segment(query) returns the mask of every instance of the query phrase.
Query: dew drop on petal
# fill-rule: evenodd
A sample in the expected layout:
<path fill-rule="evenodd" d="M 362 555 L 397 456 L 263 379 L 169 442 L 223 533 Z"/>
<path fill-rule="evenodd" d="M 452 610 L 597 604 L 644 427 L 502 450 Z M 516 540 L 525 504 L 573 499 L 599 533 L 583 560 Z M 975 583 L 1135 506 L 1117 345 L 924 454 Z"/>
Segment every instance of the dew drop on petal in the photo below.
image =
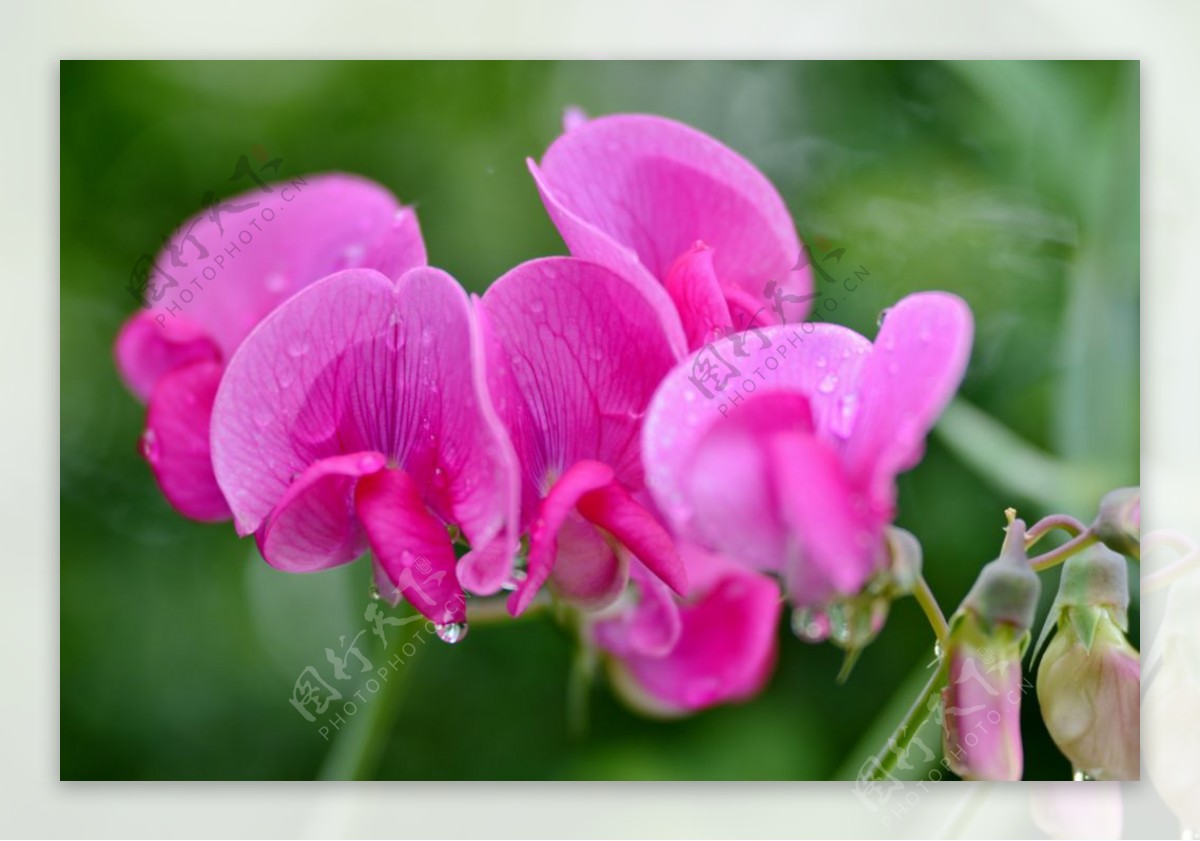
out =
<path fill-rule="evenodd" d="M 890 309 L 885 309 L 880 312 L 877 318 L 877 327 L 882 327 L 882 326 Z"/>
<path fill-rule="evenodd" d="M 152 464 L 157 464 L 160 454 L 156 434 L 153 429 L 146 429 L 140 439 L 140 450 L 145 459 Z"/>
<path fill-rule="evenodd" d="M 458 643 L 466 637 L 468 632 L 468 624 L 465 622 L 450 623 L 440 624 L 436 626 L 436 633 L 439 639 L 444 642 L 452 645 Z"/>
<path fill-rule="evenodd" d="M 263 404 L 256 408 L 254 415 L 255 422 L 261 427 L 266 427 L 272 424 L 275 417 L 274 413 L 269 405 Z"/>
<path fill-rule="evenodd" d="M 823 394 L 831 394 L 836 387 L 838 380 L 837 375 L 829 374 L 822 379 L 818 386 L 818 391 Z"/>
<path fill-rule="evenodd" d="M 835 409 L 830 419 L 830 430 L 835 436 L 844 440 L 850 437 L 857 411 L 857 395 L 853 393 L 842 395 L 838 400 Z"/>

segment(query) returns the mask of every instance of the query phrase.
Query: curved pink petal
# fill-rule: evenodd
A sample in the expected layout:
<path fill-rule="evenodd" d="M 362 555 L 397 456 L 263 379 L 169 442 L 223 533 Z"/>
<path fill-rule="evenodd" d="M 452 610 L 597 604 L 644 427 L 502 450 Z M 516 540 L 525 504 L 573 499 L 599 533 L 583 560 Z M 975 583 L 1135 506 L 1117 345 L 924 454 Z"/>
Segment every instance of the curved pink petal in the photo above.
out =
<path fill-rule="evenodd" d="M 583 611 L 597 611 L 609 606 L 621 595 L 629 579 L 630 558 L 628 552 L 575 511 L 567 515 L 555 536 L 554 564 L 547 583 L 558 598 Z"/>
<path fill-rule="evenodd" d="M 356 512 L 366 533 L 379 570 L 384 573 L 389 584 L 426 617 L 437 624 L 461 623 L 466 620 L 466 600 L 455 574 L 456 557 L 447 530 L 428 513 L 420 490 L 411 477 L 397 469 L 386 469 L 364 476 L 358 483 L 354 493 Z"/>
<path fill-rule="evenodd" d="M 599 462 L 585 460 L 575 464 L 556 481 L 540 504 L 531 528 L 526 578 L 509 598 L 508 609 L 515 617 L 522 613 L 549 577 L 554 568 L 558 551 L 558 534 L 563 525 L 574 512 L 579 499 L 588 492 L 606 486 L 614 480 L 613 468 Z"/>
<path fill-rule="evenodd" d="M 658 657 L 668 654 L 678 641 L 682 628 L 679 605 L 670 588 L 636 560 L 630 566 L 630 577 L 636 586 L 637 599 L 634 604 L 624 606 L 614 615 L 599 619 L 592 627 L 592 633 L 597 644 L 607 651 L 618 656 L 640 655 Z"/>
<path fill-rule="evenodd" d="M 160 380 L 154 389 L 149 404 L 146 429 L 142 438 L 142 452 L 151 466 L 162 493 L 174 507 L 186 516 L 199 521 L 214 521 L 229 518 L 230 511 L 213 474 L 209 438 L 209 429 L 212 407 L 222 371 L 219 363 L 202 361 L 174 370 Z"/>
<path fill-rule="evenodd" d="M 627 489 L 615 481 L 584 493 L 577 502 L 577 509 L 584 518 L 608 532 L 636 557 L 646 568 L 681 596 L 687 591 L 687 573 L 672 538 L 654 516 L 634 499 Z"/>
<path fill-rule="evenodd" d="M 709 342 L 733 332 L 733 324 L 728 305 L 713 267 L 712 250 L 702 243 L 697 243 L 674 262 L 665 277 L 665 287 L 677 309 L 686 334 L 689 348 L 697 348 Z"/>
<path fill-rule="evenodd" d="M 159 380 L 173 370 L 198 362 L 223 362 L 221 352 L 215 344 L 200 327 L 182 318 L 159 324 L 152 313 L 141 311 L 127 320 L 118 334 L 114 348 L 118 371 L 128 388 L 143 402 L 148 402 Z"/>
<path fill-rule="evenodd" d="M 680 609 L 681 631 L 677 642 L 666 655 L 657 657 L 630 653 L 613 659 L 612 672 L 617 687 L 632 705 L 652 715 L 672 716 L 690 713 L 717 704 L 745 700 L 760 692 L 770 676 L 777 654 L 777 634 L 782 605 L 778 586 L 770 578 L 747 570 L 737 564 L 691 547 L 684 549 L 689 571 L 693 576 L 693 590 Z"/>
<path fill-rule="evenodd" d="M 673 262 L 699 239 L 713 247 L 716 273 L 724 286 L 733 285 L 760 299 L 769 280 L 777 280 L 789 294 L 803 295 L 811 291 L 811 274 L 807 265 L 799 266 L 800 245 L 790 214 L 775 188 L 752 164 L 711 137 L 685 125 L 661 117 L 641 115 L 613 115 L 578 124 L 551 144 L 539 166 L 530 165 L 546 207 L 573 255 L 602 263 L 621 273 L 632 274 L 631 255 L 648 274 L 663 282 Z"/>
<path fill-rule="evenodd" d="M 509 431 L 524 475 L 524 516 L 527 522 L 540 499 L 563 472 L 579 461 L 594 460 L 611 466 L 620 483 L 635 492 L 643 485 L 638 435 L 643 415 L 655 388 L 678 358 L 654 305 L 623 278 L 598 265 L 568 258 L 547 258 L 523 263 L 499 279 L 481 299 L 489 344 L 489 383 L 498 413 Z"/>
<path fill-rule="evenodd" d="M 312 572 L 350 562 L 363 553 L 367 547 L 366 537 L 355 513 L 355 488 L 361 478 L 384 470 L 387 458 L 379 452 L 364 451 L 320 459 L 310 466 L 291 483 L 255 536 L 261 553 L 273 567 L 290 572 Z"/>
<path fill-rule="evenodd" d="M 878 505 L 891 503 L 893 477 L 917 464 L 923 453 L 925 436 L 957 389 L 969 360 L 973 329 L 971 313 L 963 299 L 947 293 L 929 292 L 907 296 L 888 310 L 871 354 L 862 371 L 860 389 L 861 400 L 845 450 L 846 470 L 851 477 L 870 484 Z"/>
<path fill-rule="evenodd" d="M 872 347 L 866 339 L 852 331 L 832 324 L 770 326 L 714 342 L 679 363 L 660 384 L 648 409 L 642 433 L 643 458 L 646 469 L 646 484 L 664 517 L 678 535 L 695 536 L 695 514 L 687 486 L 697 446 L 716 422 L 742 412 L 751 396 L 778 392 L 802 395 L 809 405 L 816 436 L 836 447 L 849 435 L 857 400 L 859 372 Z M 752 479 L 744 473 L 721 477 L 744 487 Z"/>
<path fill-rule="evenodd" d="M 517 483 L 513 453 L 488 402 L 481 375 L 470 370 L 483 356 L 470 301 L 452 277 L 436 269 L 418 267 L 394 282 L 371 270 L 350 270 L 335 274 L 301 292 L 269 316 L 239 349 L 227 368 L 214 405 L 212 431 L 214 470 L 242 534 L 255 531 L 282 499 L 295 477 L 323 458 L 365 451 L 379 452 L 416 482 L 430 511 L 446 523 L 458 524 L 474 546 L 483 547 L 503 534 L 513 554 L 517 535 L 514 523 Z"/>
<path fill-rule="evenodd" d="M 228 359 L 252 328 L 279 304 L 309 284 L 333 272 L 352 267 L 376 268 L 394 279 L 411 267 L 426 264 L 425 251 L 414 213 L 400 205 L 387 189 L 369 180 L 345 174 L 308 175 L 255 188 L 234 197 L 215 201 L 175 231 L 147 273 L 149 282 L 144 298 L 147 308 L 131 317 L 117 343 L 117 360 L 122 376 L 142 398 L 166 369 L 162 363 L 168 349 L 180 355 L 180 334 L 208 340 L 221 358 Z"/>

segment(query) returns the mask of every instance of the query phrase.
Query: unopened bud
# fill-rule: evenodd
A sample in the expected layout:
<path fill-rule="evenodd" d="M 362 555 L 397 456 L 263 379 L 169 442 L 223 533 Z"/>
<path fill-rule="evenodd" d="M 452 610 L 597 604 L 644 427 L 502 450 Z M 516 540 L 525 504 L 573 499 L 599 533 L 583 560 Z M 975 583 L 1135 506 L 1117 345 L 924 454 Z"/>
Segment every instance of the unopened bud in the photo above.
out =
<path fill-rule="evenodd" d="M 1097 517 L 1090 530 L 1100 541 L 1113 550 L 1140 559 L 1140 488 L 1132 487 L 1117 489 L 1107 494 L 1101 501 Z"/>

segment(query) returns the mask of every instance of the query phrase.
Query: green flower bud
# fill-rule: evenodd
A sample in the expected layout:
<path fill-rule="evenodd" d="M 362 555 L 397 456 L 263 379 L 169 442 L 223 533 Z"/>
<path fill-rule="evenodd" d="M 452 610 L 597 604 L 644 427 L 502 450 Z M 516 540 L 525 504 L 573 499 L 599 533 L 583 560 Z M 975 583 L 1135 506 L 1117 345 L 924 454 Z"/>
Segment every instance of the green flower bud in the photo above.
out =
<path fill-rule="evenodd" d="M 1112 550 L 1136 558 L 1140 558 L 1140 489 L 1136 487 L 1113 490 L 1101 500 L 1097 517 L 1091 527 L 1091 531 L 1098 539 Z"/>

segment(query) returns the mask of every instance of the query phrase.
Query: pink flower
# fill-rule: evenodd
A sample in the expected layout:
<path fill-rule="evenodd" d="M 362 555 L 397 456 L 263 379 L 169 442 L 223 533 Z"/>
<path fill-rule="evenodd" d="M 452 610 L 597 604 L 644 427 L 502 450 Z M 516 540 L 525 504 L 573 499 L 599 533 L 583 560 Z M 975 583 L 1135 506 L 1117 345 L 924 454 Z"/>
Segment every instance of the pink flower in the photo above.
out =
<path fill-rule="evenodd" d="M 497 410 L 509 431 L 521 468 L 521 525 L 530 535 L 527 576 L 516 585 L 508 606 L 514 615 L 521 613 L 547 580 L 558 594 L 586 609 L 596 609 L 613 601 L 625 587 L 633 557 L 681 594 L 687 590 L 685 571 L 670 535 L 638 498 L 644 484 L 638 439 L 643 415 L 656 385 L 678 359 L 665 325 L 677 322 L 673 312 L 645 298 L 631 282 L 598 265 L 567 258 L 549 258 L 521 264 L 493 284 L 480 302 L 488 345 L 488 379 Z M 511 560 L 480 553 L 464 561 L 463 584 L 478 592 L 496 592 L 511 575 Z"/>
<path fill-rule="evenodd" d="M 922 293 L 906 297 L 890 310 L 874 344 L 848 329 L 831 325 L 777 326 L 723 340 L 692 355 L 667 376 L 652 400 L 642 435 L 647 487 L 676 534 L 756 569 L 781 573 L 791 603 L 808 608 L 855 595 L 887 562 L 884 533 L 895 512 L 895 476 L 921 460 L 925 435 L 960 382 L 968 359 L 972 329 L 970 313 L 962 299 L 943 293 Z"/>
<path fill-rule="evenodd" d="M 396 279 L 407 269 L 427 262 L 416 216 L 379 185 L 354 176 L 331 174 L 297 179 L 222 201 L 218 209 L 206 211 L 189 220 L 172 237 L 151 268 L 144 308 L 126 321 L 114 344 L 117 367 L 127 386 L 149 406 L 142 449 L 166 498 L 182 515 L 209 522 L 228 518 L 231 513 L 213 475 L 209 443 L 211 408 L 224 367 L 243 339 L 268 313 L 298 290 L 335 271 L 356 266 L 373 267 Z"/>
<path fill-rule="evenodd" d="M 567 132 L 552 144 L 539 163 L 528 164 L 551 218 L 574 256 L 601 264 L 630 279 L 654 300 L 671 300 L 678 309 L 689 349 L 699 348 L 714 336 L 804 318 L 813 281 L 789 212 L 775 188 L 753 165 L 714 139 L 683 124 L 656 116 L 614 115 L 588 121 L 574 111 L 568 115 Z"/>
<path fill-rule="evenodd" d="M 609 654 L 610 673 L 616 690 L 633 708 L 650 715 L 670 717 L 692 713 L 717 704 L 745 700 L 757 694 L 767 682 L 776 659 L 781 598 L 778 586 L 769 578 L 695 547 L 682 547 L 690 584 L 688 596 L 678 603 L 666 587 L 635 564 L 633 577 L 638 590 L 636 601 L 622 602 L 591 624 L 591 639 Z"/>
<path fill-rule="evenodd" d="M 456 526 L 477 550 L 511 558 L 516 550 L 517 474 L 511 447 L 491 406 L 483 379 L 483 348 L 471 302 L 452 277 L 436 269 L 416 267 L 394 281 L 374 270 L 345 270 L 308 287 L 266 318 L 235 354 L 216 394 L 212 425 L 215 476 L 229 503 L 239 534 L 255 534 L 262 556 L 277 569 L 306 573 L 349 562 L 370 547 L 380 593 L 394 603 L 402 595 L 434 623 L 450 626 L 465 622 L 465 604 L 457 578 L 455 554 L 447 527 Z"/>

